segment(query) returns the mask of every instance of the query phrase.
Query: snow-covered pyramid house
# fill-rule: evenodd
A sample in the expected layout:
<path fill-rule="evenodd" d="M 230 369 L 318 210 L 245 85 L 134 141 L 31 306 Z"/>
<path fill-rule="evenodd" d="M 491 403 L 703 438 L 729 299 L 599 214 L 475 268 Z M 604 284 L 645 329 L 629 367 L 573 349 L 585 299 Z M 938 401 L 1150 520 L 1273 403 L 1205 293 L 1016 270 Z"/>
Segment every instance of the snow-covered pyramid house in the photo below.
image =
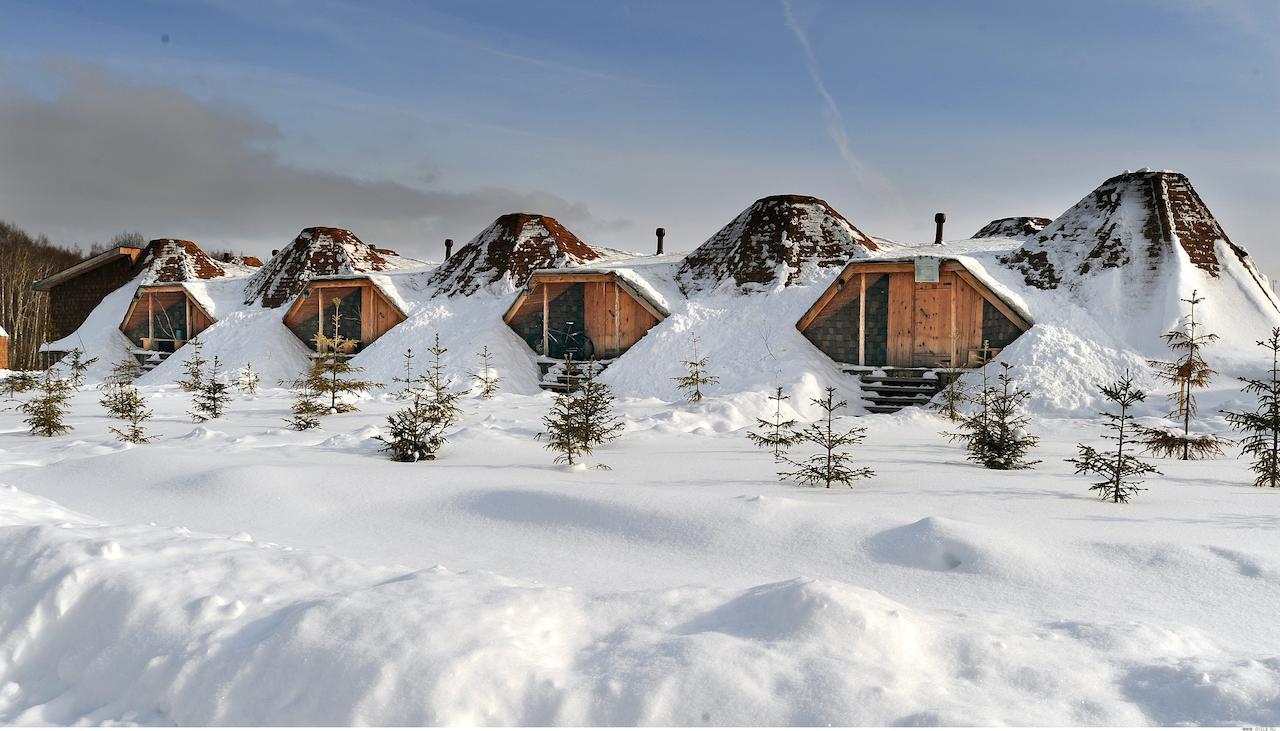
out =
<path fill-rule="evenodd" d="M 421 268 L 423 263 L 365 243 L 349 230 L 329 227 L 311 227 L 302 230 L 291 243 L 272 258 L 245 286 L 245 303 L 274 308 L 288 304 L 283 323 L 303 342 L 314 349 L 318 335 L 332 336 L 336 318 L 337 332 L 349 341 L 353 350 L 361 350 L 406 318 L 405 313 L 379 275 L 405 269 Z"/>
<path fill-rule="evenodd" d="M 729 281 L 742 290 L 757 285 L 767 287 L 782 279 L 784 286 L 793 285 L 805 270 L 842 265 L 851 259 L 865 257 L 879 248 L 876 242 L 857 228 L 825 201 L 815 197 L 792 194 L 766 197 L 756 201 L 733 220 L 687 256 L 677 275 L 681 288 L 686 293 L 715 288 Z"/>
<path fill-rule="evenodd" d="M 250 275 L 254 269 L 240 261 L 217 261 L 192 241 L 173 238 L 151 240 L 136 262 L 137 287 L 119 328 L 134 345 L 146 351 L 171 352 L 213 325 L 215 306 L 203 284 L 213 280 Z"/>
<path fill-rule="evenodd" d="M 440 294 L 448 296 L 473 294 L 481 288 L 493 285 L 508 292 L 525 285 L 535 270 L 578 266 L 602 259 L 611 252 L 594 247 L 584 242 L 554 218 L 545 215 L 526 213 L 511 213 L 501 216 L 437 268 L 428 283 Z"/>
<path fill-rule="evenodd" d="M 996 238 L 1019 238 L 1035 234 L 1051 223 L 1050 219 L 1041 217 L 1022 216 L 997 219 L 990 222 L 973 234 L 972 239 Z"/>
<path fill-rule="evenodd" d="M 1187 308 L 1181 301 L 1196 290 L 1207 301 L 1197 309 L 1205 325 L 1225 339 L 1246 348 L 1273 324 L 1280 324 L 1280 306 L 1246 251 L 1230 239 L 1185 176 L 1178 172 L 1141 170 L 1112 177 L 1000 261 L 1020 274 L 1028 287 L 1041 290 L 1063 290 L 1124 344 L 1148 352 L 1160 349 L 1159 336 L 1177 323 Z"/>

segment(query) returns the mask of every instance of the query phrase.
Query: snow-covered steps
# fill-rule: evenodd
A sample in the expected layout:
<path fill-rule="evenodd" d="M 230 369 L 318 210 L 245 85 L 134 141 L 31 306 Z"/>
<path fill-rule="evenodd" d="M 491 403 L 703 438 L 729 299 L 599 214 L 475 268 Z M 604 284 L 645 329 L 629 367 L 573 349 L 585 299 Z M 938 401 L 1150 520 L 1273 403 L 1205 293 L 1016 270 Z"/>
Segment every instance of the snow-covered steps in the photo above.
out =
<path fill-rule="evenodd" d="M 910 368 L 887 368 L 873 371 L 846 369 L 847 373 L 859 376 L 864 394 L 864 405 L 870 413 L 894 413 L 905 407 L 926 405 L 940 391 L 944 384 L 935 370 Z"/>
<path fill-rule="evenodd" d="M 136 349 L 131 351 L 133 355 L 138 361 L 144 373 L 153 370 L 174 354 L 169 352 Z"/>
<path fill-rule="evenodd" d="M 541 380 L 539 387 L 544 390 L 563 392 L 573 390 L 581 379 L 587 367 L 593 367 L 596 374 L 600 374 L 614 359 L 600 360 L 585 362 L 575 362 L 573 372 L 565 372 L 564 361 L 549 359 L 539 359 L 538 364 L 541 374 Z"/>

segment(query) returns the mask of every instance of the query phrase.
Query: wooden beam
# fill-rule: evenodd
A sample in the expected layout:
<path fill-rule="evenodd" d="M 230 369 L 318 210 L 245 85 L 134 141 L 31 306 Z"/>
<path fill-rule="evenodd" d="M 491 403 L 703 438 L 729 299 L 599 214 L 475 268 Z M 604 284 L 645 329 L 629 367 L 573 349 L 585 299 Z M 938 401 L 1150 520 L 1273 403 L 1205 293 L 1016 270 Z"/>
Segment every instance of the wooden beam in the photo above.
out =
<path fill-rule="evenodd" d="M 959 283 L 953 274 L 951 283 L 949 281 L 950 289 L 949 307 L 950 313 L 950 333 L 951 353 L 950 366 L 953 368 L 957 367 L 958 351 L 958 337 L 956 321 L 957 291 Z"/>
<path fill-rule="evenodd" d="M 969 272 L 963 269 L 956 271 L 956 274 L 974 289 L 1002 313 L 1006 317 L 1024 332 L 1030 329 L 1030 324 L 1010 308 L 992 291 Z"/>
<path fill-rule="evenodd" d="M 549 341 L 548 321 L 549 313 L 549 309 L 548 288 L 544 286 L 542 288 L 543 295 L 542 310 L 542 356 L 548 357 Z"/>
<path fill-rule="evenodd" d="M 615 284 L 613 290 L 615 295 L 613 312 L 614 330 L 614 346 L 613 350 L 615 355 L 620 354 L 621 350 L 620 312 L 621 308 L 621 288 Z"/>
<path fill-rule="evenodd" d="M 591 282 L 611 281 L 617 277 L 612 273 L 564 273 L 562 274 L 535 274 L 530 278 L 529 285 L 552 283 L 568 283 Z"/>
<path fill-rule="evenodd" d="M 859 330 L 858 353 L 858 363 L 861 367 L 865 365 L 865 339 L 866 317 L 866 274 L 863 272 L 858 274 L 860 291 L 859 300 Z"/>
<path fill-rule="evenodd" d="M 839 293 L 841 280 L 845 280 L 844 286 L 848 286 L 848 279 L 851 275 L 854 265 L 850 264 L 845 267 L 837 278 L 822 294 L 819 298 L 805 313 L 796 325 L 797 329 L 803 332 L 811 325 L 835 296 Z"/>

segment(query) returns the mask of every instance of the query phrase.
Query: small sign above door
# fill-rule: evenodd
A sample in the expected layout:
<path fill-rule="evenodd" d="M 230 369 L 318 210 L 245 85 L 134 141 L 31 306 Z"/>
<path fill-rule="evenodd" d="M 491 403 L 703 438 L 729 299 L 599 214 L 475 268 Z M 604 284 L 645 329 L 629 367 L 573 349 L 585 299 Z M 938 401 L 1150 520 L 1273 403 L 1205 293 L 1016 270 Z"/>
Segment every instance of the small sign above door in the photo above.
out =
<path fill-rule="evenodd" d="M 914 258 L 915 282 L 920 283 L 936 283 L 940 281 L 939 276 L 939 270 L 941 261 L 940 257 L 923 256 Z"/>

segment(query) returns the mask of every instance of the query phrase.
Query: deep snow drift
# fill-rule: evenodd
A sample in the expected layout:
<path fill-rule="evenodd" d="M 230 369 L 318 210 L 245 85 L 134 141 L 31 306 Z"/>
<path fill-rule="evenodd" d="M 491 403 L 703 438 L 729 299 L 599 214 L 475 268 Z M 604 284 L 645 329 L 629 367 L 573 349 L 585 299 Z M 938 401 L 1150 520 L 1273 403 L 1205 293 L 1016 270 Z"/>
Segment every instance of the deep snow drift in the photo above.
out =
<path fill-rule="evenodd" d="M 27 436 L 15 412 L 0 412 L 0 485 L 0 551 L 0 723 L 359 724 L 1274 724 L 1280 721 L 1280 634 L 1271 618 L 1280 599 L 1280 492 L 1250 487 L 1243 461 L 1159 464 L 1166 473 L 1131 505 L 1100 503 L 1063 461 L 1077 439 L 1093 437 L 1097 422 L 1037 419 L 1042 466 L 1027 472 L 993 473 L 970 465 L 938 432 L 944 424 L 919 410 L 862 418 L 871 433 L 858 458 L 879 473 L 853 490 L 803 489 L 777 482 L 769 455 L 749 445 L 741 430 L 756 410 L 747 399 L 714 398 L 696 407 L 648 399 L 623 402 L 627 433 L 593 457 L 611 471 L 566 472 L 533 439 L 549 395 L 466 399 L 467 415 L 437 463 L 399 464 L 384 459 L 372 438 L 396 402 L 379 397 L 307 434 L 283 430 L 288 401 L 281 393 L 235 399 L 229 417 L 196 427 L 186 418 L 187 394 L 148 386 L 159 442 L 129 449 L 113 441 L 93 392 L 76 397 L 73 433 L 48 440 Z M 1205 400 L 1215 408 L 1233 396 L 1225 390 Z"/>

